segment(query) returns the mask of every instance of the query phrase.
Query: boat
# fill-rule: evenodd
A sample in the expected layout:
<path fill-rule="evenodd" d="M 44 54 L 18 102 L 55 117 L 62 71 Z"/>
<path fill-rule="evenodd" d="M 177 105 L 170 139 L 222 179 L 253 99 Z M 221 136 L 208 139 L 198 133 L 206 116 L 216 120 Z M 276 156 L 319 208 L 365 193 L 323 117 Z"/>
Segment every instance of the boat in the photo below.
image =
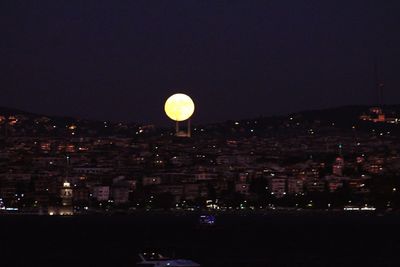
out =
<path fill-rule="evenodd" d="M 214 225 L 216 220 L 215 217 L 216 216 L 210 215 L 201 215 L 199 219 L 199 221 L 200 225 L 209 226 Z"/>
<path fill-rule="evenodd" d="M 200 264 L 197 263 L 191 260 L 185 259 L 177 259 L 165 257 L 162 255 L 156 252 L 148 252 L 144 253 L 139 253 L 138 257 L 138 261 L 135 266 L 142 267 L 200 267 Z"/>

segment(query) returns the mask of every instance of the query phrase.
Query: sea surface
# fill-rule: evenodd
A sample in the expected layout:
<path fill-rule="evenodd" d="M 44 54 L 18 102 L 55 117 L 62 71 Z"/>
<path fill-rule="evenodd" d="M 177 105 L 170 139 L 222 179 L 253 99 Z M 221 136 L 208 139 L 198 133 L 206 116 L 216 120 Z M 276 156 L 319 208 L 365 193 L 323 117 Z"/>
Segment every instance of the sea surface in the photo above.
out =
<path fill-rule="evenodd" d="M 106 267 L 114 266 L 119 267 L 135 266 L 136 254 L 142 250 L 156 249 L 168 255 L 190 259 L 209 267 L 224 266 L 269 266 L 273 267 L 290 266 L 336 266 L 400 266 L 400 215 L 384 215 L 351 213 L 343 214 L 320 213 L 314 214 L 292 213 L 242 214 L 220 214 L 216 216 L 216 223 L 214 227 L 200 227 L 198 223 L 199 214 L 157 214 L 150 213 L 130 215 L 92 215 L 65 217 L 17 215 L 0 215 L 0 267 L 12 266 L 71 267 L 81 266 Z"/>

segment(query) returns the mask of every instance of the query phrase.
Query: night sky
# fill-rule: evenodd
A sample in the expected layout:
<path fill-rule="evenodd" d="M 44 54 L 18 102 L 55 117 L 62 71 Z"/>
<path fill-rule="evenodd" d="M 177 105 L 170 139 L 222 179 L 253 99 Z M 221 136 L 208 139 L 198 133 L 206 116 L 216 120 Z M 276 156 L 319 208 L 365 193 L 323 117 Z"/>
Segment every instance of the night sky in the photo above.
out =
<path fill-rule="evenodd" d="M 118 120 L 166 124 L 170 123 L 163 112 L 164 101 L 173 92 L 184 92 L 192 96 L 197 105 L 195 122 L 210 122 L 287 113 L 295 111 L 352 104 L 371 104 L 374 100 L 374 61 L 378 62 L 380 77 L 385 83 L 384 103 L 400 103 L 400 0 L 320 1 L 285 0 L 267 1 L 216 1 L 195 0 L 169 1 L 16 1 L 0 2 L 0 105 L 51 115 L 65 115 L 104 120 Z"/>

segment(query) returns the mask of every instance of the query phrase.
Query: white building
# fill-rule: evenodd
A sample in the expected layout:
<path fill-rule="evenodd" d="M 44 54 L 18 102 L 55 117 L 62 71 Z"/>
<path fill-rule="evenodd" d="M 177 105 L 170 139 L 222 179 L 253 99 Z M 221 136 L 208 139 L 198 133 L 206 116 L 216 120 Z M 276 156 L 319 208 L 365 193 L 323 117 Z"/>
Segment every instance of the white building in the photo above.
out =
<path fill-rule="evenodd" d="M 106 173 L 112 171 L 112 168 L 102 167 L 77 167 L 73 169 L 74 172 L 78 174 L 99 174 Z"/>
<path fill-rule="evenodd" d="M 249 184 L 245 183 L 236 183 L 235 186 L 235 192 L 242 193 L 240 194 L 248 195 L 249 193 Z"/>
<path fill-rule="evenodd" d="M 92 197 L 98 201 L 108 201 L 110 196 L 110 187 L 108 186 L 94 186 L 92 189 Z"/>
<path fill-rule="evenodd" d="M 337 176 L 343 176 L 344 163 L 344 159 L 342 157 L 338 157 L 333 165 L 332 173 Z"/>
<path fill-rule="evenodd" d="M 112 190 L 112 197 L 114 201 L 115 204 L 120 204 L 127 203 L 129 200 L 129 188 L 125 187 L 113 187 Z"/>
<path fill-rule="evenodd" d="M 271 194 L 277 197 L 277 198 L 284 197 L 282 196 L 286 195 L 286 178 L 276 177 L 269 179 L 269 185 Z"/>
<path fill-rule="evenodd" d="M 144 177 L 142 181 L 143 186 L 152 185 L 158 185 L 162 183 L 162 179 L 159 177 Z"/>
<path fill-rule="evenodd" d="M 295 194 L 302 193 L 303 191 L 304 184 L 302 180 L 300 179 L 292 178 L 294 179 L 289 179 L 287 180 L 288 186 L 288 194 Z"/>

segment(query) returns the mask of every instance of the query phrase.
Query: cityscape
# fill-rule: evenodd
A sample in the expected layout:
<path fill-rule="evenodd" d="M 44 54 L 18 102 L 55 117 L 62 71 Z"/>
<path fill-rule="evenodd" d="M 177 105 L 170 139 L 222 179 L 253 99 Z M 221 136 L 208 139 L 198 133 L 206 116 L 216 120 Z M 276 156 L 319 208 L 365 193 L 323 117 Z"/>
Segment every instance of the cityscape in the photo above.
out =
<path fill-rule="evenodd" d="M 337 1 L 329 0 L 266 0 L 262 1 L 214 0 L 47 1 L 0 1 L 0 267 L 320 267 L 398 267 L 400 211 L 400 1 L 360 0 Z"/>
<path fill-rule="evenodd" d="M 363 107 L 346 107 L 329 110 L 302 112 L 280 117 L 269 117 L 194 126 L 190 137 L 172 128 L 158 128 L 153 125 L 130 124 L 79 120 L 80 119 L 50 117 L 4 109 L 1 117 L 2 131 L 0 195 L 2 213 L 18 213 L 56 215 L 149 211 L 209 211 L 220 212 L 281 210 L 304 211 L 312 210 L 329 211 L 354 211 L 375 212 L 398 211 L 400 203 L 399 181 L 400 167 L 398 117 L 399 106 L 375 107 Z"/>

